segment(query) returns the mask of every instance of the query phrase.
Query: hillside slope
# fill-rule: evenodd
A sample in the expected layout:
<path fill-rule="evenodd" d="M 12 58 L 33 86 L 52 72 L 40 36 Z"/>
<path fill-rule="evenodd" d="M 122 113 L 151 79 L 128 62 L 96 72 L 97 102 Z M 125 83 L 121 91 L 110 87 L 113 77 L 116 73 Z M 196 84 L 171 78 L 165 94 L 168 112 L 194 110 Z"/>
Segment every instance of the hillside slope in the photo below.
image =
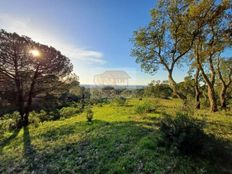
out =
<path fill-rule="evenodd" d="M 19 131 L 4 134 L 0 139 L 0 173 L 89 173 L 186 173 L 216 173 L 219 171 L 226 173 L 232 173 L 231 166 L 225 162 L 225 166 L 221 165 L 220 159 L 214 162 L 199 158 L 191 158 L 187 156 L 173 154 L 172 151 L 160 144 L 161 134 L 158 128 L 159 119 L 162 111 L 173 112 L 180 108 L 181 102 L 177 100 L 159 100 L 159 109 L 154 113 L 148 114 L 145 116 L 140 116 L 134 112 L 134 105 L 142 101 L 133 98 L 126 106 L 117 107 L 112 105 L 94 106 L 94 120 L 92 124 L 87 122 L 84 114 L 74 116 L 68 119 L 56 121 L 45 122 L 37 127 L 30 126 Z M 231 127 L 232 123 L 231 116 L 219 115 L 207 115 L 202 111 L 206 116 L 204 119 L 209 123 L 206 132 L 215 134 L 219 138 L 228 141 L 228 151 L 232 150 L 231 145 L 232 135 L 232 131 Z M 149 100 L 157 106 L 157 100 Z"/>

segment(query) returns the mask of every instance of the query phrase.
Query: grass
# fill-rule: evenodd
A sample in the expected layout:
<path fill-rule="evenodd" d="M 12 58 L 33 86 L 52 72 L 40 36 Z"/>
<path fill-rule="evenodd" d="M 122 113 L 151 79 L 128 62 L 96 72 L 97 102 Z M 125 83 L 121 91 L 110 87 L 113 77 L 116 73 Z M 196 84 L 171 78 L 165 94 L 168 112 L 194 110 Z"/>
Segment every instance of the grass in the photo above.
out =
<path fill-rule="evenodd" d="M 135 113 L 135 105 L 144 102 L 137 99 L 130 99 L 127 105 L 118 107 L 108 104 L 101 107 L 96 106 L 93 108 L 94 114 L 94 119 L 92 123 L 87 122 L 84 114 L 76 115 L 68 119 L 56 121 L 45 122 L 37 127 L 30 126 L 15 132 L 8 132 L 0 136 L 0 173 L 85 173 L 144 173 L 232 173 L 231 159 L 227 159 L 232 150 L 231 146 L 232 138 L 232 122 L 231 115 L 225 115 L 228 113 L 217 113 L 213 114 L 203 110 L 200 111 L 195 114 L 198 119 L 202 119 L 206 121 L 206 127 L 205 132 L 214 134 L 218 140 L 220 148 L 220 153 L 225 156 L 219 156 L 211 161 L 202 157 L 194 158 L 182 155 L 176 155 L 169 149 L 160 144 L 162 137 L 158 127 L 159 119 L 162 112 L 173 113 L 181 108 L 181 103 L 178 99 L 172 100 L 158 99 L 159 108 L 155 113 L 151 113 L 141 116 Z M 149 99 L 150 102 L 157 106 L 157 99 Z"/>

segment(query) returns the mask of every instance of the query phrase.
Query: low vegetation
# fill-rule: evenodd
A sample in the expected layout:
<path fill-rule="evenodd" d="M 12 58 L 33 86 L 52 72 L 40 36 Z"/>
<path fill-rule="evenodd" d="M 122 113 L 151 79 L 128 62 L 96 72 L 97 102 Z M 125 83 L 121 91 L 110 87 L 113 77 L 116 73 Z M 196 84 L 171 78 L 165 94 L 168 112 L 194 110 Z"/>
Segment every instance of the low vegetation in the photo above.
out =
<path fill-rule="evenodd" d="M 157 108 L 156 109 L 157 104 L 155 104 L 155 103 L 148 100 L 143 101 L 145 102 L 141 102 L 135 106 L 135 112 L 140 115 L 143 116 L 144 116 L 148 113 L 150 113 L 155 112 Z"/>
<path fill-rule="evenodd" d="M 88 122 L 92 122 L 93 117 L 94 113 L 93 112 L 89 107 L 86 112 L 86 117 Z"/>
<path fill-rule="evenodd" d="M 229 112 L 215 113 L 210 113 L 204 110 L 196 112 L 194 116 L 187 116 L 184 114 L 175 114 L 175 111 L 181 109 L 182 105 L 181 101 L 177 99 L 168 100 L 160 99 L 159 106 L 154 112 L 149 112 L 143 117 L 134 111 L 138 103 L 143 106 L 148 100 L 151 105 L 156 104 L 157 99 L 129 99 L 128 104 L 124 106 L 116 107 L 110 104 L 105 104 L 100 107 L 96 105 L 92 109 L 93 116 L 92 124 L 88 124 L 86 117 L 86 112 L 79 114 L 74 114 L 72 117 L 55 121 L 47 121 L 40 123 L 36 128 L 32 123 L 30 126 L 17 130 L 4 132 L 0 139 L 0 173 L 228 173 L 232 171 L 231 165 L 232 147 L 231 115 Z M 198 155 L 196 152 L 202 148 L 207 149 Z M 171 116 L 163 118 L 164 110 Z M 199 143 L 196 139 L 202 140 Z M 207 141 L 203 140 L 208 137 Z"/>
<path fill-rule="evenodd" d="M 207 136 L 204 132 L 203 128 L 204 122 L 196 120 L 195 120 L 190 116 L 185 113 L 177 113 L 175 118 L 168 115 L 165 115 L 162 119 L 160 125 L 160 129 L 163 134 L 164 138 L 164 143 L 169 146 L 178 151 L 188 155 L 195 155 L 203 151 L 204 139 L 205 141 Z"/>

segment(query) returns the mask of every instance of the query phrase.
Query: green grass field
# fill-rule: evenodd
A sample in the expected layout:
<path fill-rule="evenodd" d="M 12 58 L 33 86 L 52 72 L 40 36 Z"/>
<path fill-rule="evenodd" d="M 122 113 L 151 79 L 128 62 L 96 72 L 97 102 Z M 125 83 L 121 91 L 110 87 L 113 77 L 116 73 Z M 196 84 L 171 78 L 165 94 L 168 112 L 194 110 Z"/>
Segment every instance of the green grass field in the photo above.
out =
<path fill-rule="evenodd" d="M 205 132 L 215 135 L 217 139 L 224 142 L 220 147 L 222 155 L 212 160 L 205 159 L 202 157 L 192 157 L 174 154 L 171 150 L 159 143 L 162 137 L 158 126 L 160 116 L 162 112 L 171 113 L 181 110 L 181 103 L 178 99 L 174 100 L 149 99 L 149 102 L 160 105 L 156 112 L 142 116 L 135 113 L 134 106 L 139 103 L 144 102 L 137 99 L 130 99 L 126 106 L 117 107 L 110 104 L 93 107 L 94 119 L 92 123 L 88 123 L 84 114 L 74 116 L 68 119 L 56 121 L 45 122 L 36 127 L 32 125 L 19 131 L 3 134 L 0 138 L 0 173 L 81 173 L 85 174 L 94 173 L 142 173 L 146 174 L 159 173 L 184 173 L 188 174 L 193 173 L 232 173 L 231 145 L 232 141 L 232 116 L 228 113 L 224 112 L 212 114 L 202 110 L 195 114 L 198 119 L 203 119 L 207 122 Z M 217 155 L 216 151 L 213 155 Z"/>

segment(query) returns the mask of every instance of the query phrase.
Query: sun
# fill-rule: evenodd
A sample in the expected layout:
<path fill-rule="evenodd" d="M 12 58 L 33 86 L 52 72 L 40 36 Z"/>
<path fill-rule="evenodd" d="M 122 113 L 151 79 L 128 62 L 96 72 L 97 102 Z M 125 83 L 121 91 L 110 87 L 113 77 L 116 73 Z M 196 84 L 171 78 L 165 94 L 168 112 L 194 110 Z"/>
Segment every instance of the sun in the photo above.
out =
<path fill-rule="evenodd" d="M 31 51 L 30 49 L 30 53 L 34 56 L 32 57 L 39 57 L 40 56 L 40 52 L 36 49 L 32 49 Z"/>

